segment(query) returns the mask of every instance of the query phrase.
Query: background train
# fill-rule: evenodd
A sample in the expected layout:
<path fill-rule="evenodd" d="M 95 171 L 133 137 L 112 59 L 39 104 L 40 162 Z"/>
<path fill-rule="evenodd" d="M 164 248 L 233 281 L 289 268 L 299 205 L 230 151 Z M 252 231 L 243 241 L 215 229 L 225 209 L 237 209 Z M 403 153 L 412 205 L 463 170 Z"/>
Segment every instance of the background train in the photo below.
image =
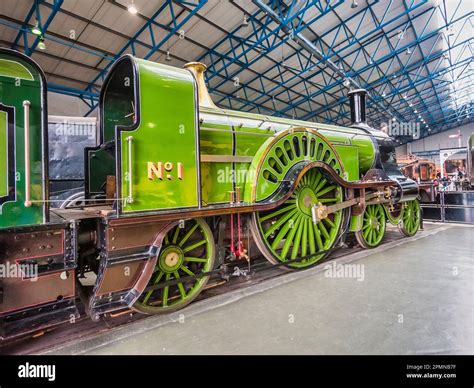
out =
<path fill-rule="evenodd" d="M 95 320 L 108 312 L 130 308 L 149 314 L 176 311 L 194 300 L 216 269 L 236 260 L 251 261 L 260 253 L 273 263 L 290 270 L 304 269 L 321 262 L 352 233 L 363 248 L 373 248 L 382 242 L 387 221 L 397 226 L 405 236 L 416 234 L 422 222 L 418 184 L 401 173 L 396 164 L 394 145 L 388 135 L 367 126 L 365 116 L 365 90 L 350 91 L 352 127 L 340 127 L 216 108 L 209 95 L 204 80 L 205 65 L 191 62 L 181 69 L 143 60 L 127 55 L 118 60 L 108 74 L 101 91 L 99 109 L 100 146 L 85 148 L 84 184 L 86 193 L 81 205 L 63 209 L 51 208 L 48 190 L 48 161 L 46 83 L 43 72 L 34 61 L 18 52 L 0 48 L 0 263 L 3 268 L 21 268 L 16 276 L 3 276 L 0 280 L 0 303 L 1 337 L 6 338 L 78 317 L 77 300 L 81 299 L 89 316 Z"/>

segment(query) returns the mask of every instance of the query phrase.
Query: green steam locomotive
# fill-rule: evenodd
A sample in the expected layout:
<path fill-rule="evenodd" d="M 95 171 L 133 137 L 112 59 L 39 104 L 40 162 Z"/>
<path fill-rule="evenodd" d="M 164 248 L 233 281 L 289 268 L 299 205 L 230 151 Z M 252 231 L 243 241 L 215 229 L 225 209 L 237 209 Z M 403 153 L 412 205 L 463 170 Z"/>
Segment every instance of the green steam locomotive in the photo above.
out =
<path fill-rule="evenodd" d="M 382 241 L 387 222 L 397 225 L 404 235 L 413 236 L 421 227 L 418 183 L 403 176 L 397 167 L 393 142 L 387 135 L 368 126 L 365 119 L 365 90 L 350 91 L 352 126 L 341 127 L 228 110 L 214 106 L 204 82 L 205 64 L 189 62 L 183 70 L 126 55 L 115 63 L 103 84 L 99 105 L 100 146 L 85 149 L 85 194 L 80 204 L 62 209 L 51 208 L 48 193 L 48 164 L 46 84 L 43 72 L 33 60 L 15 51 L 0 48 L 0 262 L 3 271 L 0 280 L 0 337 L 7 338 L 78 317 L 77 299 L 81 298 L 90 317 L 95 320 L 110 312 L 130 308 L 148 314 L 177 311 L 196 298 L 216 269 L 239 260 L 250 261 L 261 254 L 272 263 L 290 270 L 304 269 L 319 263 L 341 244 L 350 232 L 364 249 L 375 247 Z"/>

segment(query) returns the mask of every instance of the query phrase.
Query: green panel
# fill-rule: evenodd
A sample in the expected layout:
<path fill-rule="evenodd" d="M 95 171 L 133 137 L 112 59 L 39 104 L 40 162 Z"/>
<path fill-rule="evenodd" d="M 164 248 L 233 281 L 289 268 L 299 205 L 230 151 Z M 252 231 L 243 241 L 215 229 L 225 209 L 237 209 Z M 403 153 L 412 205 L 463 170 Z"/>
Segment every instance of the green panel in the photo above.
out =
<path fill-rule="evenodd" d="M 351 216 L 350 223 L 350 229 L 348 229 L 352 232 L 356 232 L 360 230 L 362 228 L 363 214 L 362 214 L 358 216 Z"/>
<path fill-rule="evenodd" d="M 43 116 L 42 83 L 41 76 L 33 65 L 22 58 L 0 51 L 0 61 L 6 63 L 17 62 L 19 66 L 10 67 L 11 71 L 23 68 L 33 76 L 33 80 L 20 79 L 27 74 L 13 73 L 21 77 L 12 78 L 12 74 L 5 76 L 0 75 L 0 103 L 15 108 L 15 128 L 16 196 L 16 201 L 6 202 L 0 205 L 0 229 L 17 226 L 41 224 L 44 219 L 44 186 L 45 178 L 43 174 L 43 139 L 42 126 Z M 24 112 L 23 103 L 24 99 L 30 101 L 30 153 L 29 157 L 31 173 L 30 178 L 30 188 L 32 205 L 25 208 L 25 165 L 24 142 Z"/>
<path fill-rule="evenodd" d="M 264 123 L 259 129 L 261 133 L 266 133 L 265 129 L 268 128 L 278 132 L 289 129 L 291 127 L 302 127 L 316 130 L 332 142 L 350 145 L 356 145 L 359 149 L 359 163 L 360 173 L 364 173 L 371 168 L 375 159 L 375 149 L 371 138 L 361 129 L 355 128 L 336 126 L 311 122 L 307 122 L 299 120 L 288 119 L 277 117 L 269 117 L 262 115 L 250 113 L 225 110 L 226 113 L 232 116 L 257 120 Z"/>
<path fill-rule="evenodd" d="M 7 139 L 8 141 L 7 132 L 7 112 L 0 112 L 0 175 L 0 197 L 6 197 L 8 194 L 8 148 Z"/>
<path fill-rule="evenodd" d="M 369 136 L 365 135 L 357 135 L 352 138 L 352 144 L 358 147 L 359 159 L 359 164 L 360 172 L 364 173 L 372 167 L 375 160 L 375 148 L 373 143 Z"/>
<path fill-rule="evenodd" d="M 335 144 L 335 147 L 344 166 L 346 175 L 344 178 L 349 181 L 355 181 L 359 179 L 359 163 L 358 148 L 354 146 L 349 146 L 345 145 Z"/>
<path fill-rule="evenodd" d="M 16 61 L 9 59 L 0 59 L 0 77 L 6 77 L 15 78 L 33 81 L 34 77 L 32 73 L 22 64 Z"/>
<path fill-rule="evenodd" d="M 195 126 L 197 109 L 195 98 L 194 79 L 188 71 L 138 59 L 134 59 L 138 66 L 140 93 L 140 122 L 138 128 L 132 131 L 125 131 L 120 134 L 121 150 L 122 181 L 121 190 L 122 198 L 127 197 L 129 188 L 128 144 L 127 137 L 133 136 L 132 150 L 133 192 L 133 203 L 126 202 L 123 212 L 145 211 L 158 209 L 196 207 L 198 203 L 198 199 Z M 173 166 L 172 171 L 166 171 L 163 179 L 148 179 L 148 163 L 168 163 Z M 183 178 L 178 178 L 178 162 L 183 165 Z"/>
<path fill-rule="evenodd" d="M 231 117 L 231 120 L 234 126 L 236 133 L 236 155 L 253 157 L 268 138 L 273 138 L 274 134 L 269 125 L 260 127 L 258 126 L 263 122 L 254 118 Z M 249 180 L 250 162 L 246 163 L 235 163 L 236 186 L 241 187 L 241 195 L 243 199 L 245 196 L 246 182 Z"/>
<path fill-rule="evenodd" d="M 199 118 L 202 122 L 200 129 L 200 146 L 201 158 L 210 155 L 232 155 L 232 132 L 227 115 L 202 113 Z M 229 202 L 229 191 L 233 190 L 232 179 L 233 181 L 232 162 L 204 162 L 201 162 L 201 176 L 202 196 L 203 204 L 206 205 L 225 202 Z"/>

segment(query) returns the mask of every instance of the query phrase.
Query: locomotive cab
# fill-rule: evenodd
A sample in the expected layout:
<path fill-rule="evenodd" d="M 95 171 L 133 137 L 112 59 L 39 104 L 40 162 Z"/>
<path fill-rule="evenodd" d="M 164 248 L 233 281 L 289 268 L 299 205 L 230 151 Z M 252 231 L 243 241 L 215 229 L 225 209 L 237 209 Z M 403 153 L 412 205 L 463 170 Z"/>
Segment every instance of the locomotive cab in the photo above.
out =
<path fill-rule="evenodd" d="M 114 199 L 116 192 L 116 139 L 115 128 L 129 128 L 136 124 L 136 85 L 133 64 L 129 57 L 125 57 L 116 64 L 110 76 L 106 79 L 100 98 L 99 112 L 100 132 L 100 146 L 85 148 L 85 186 L 86 198 L 99 200 L 106 199 Z"/>
<path fill-rule="evenodd" d="M 47 136 L 46 113 L 46 84 L 43 72 L 33 60 L 18 52 L 0 48 L 0 205 L 0 229 L 28 225 L 42 224 L 48 222 L 47 187 Z"/>
<path fill-rule="evenodd" d="M 198 110 L 196 81 L 189 71 L 142 60 L 128 55 L 123 57 L 114 65 L 104 83 L 100 98 L 100 147 L 85 149 L 86 169 L 85 173 L 86 198 L 99 200 L 112 205 L 119 214 L 149 211 L 166 208 L 181 208 L 198 207 L 200 188 L 198 184 L 199 176 L 199 143 L 197 119 Z"/>

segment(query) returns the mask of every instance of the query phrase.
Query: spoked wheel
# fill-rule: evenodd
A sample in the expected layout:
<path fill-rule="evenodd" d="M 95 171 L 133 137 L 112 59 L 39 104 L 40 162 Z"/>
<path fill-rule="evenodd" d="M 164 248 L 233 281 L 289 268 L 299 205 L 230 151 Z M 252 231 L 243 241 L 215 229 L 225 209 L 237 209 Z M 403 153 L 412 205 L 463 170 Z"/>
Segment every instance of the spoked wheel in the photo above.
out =
<path fill-rule="evenodd" d="M 386 219 L 385 212 L 382 205 L 377 204 L 367 206 L 364 212 L 362 226 L 361 230 L 355 233 L 356 238 L 360 246 L 364 248 L 373 248 L 379 245 L 381 242 L 385 233 L 386 225 Z"/>
<path fill-rule="evenodd" d="M 145 290 L 133 307 L 143 313 L 152 314 L 175 311 L 180 309 L 187 305 L 197 297 L 207 283 L 209 276 L 193 277 L 212 270 L 215 258 L 214 238 L 208 224 L 202 219 L 194 219 L 186 222 L 184 229 L 177 225 L 168 232 L 164 238 L 155 269 L 147 286 L 164 285 L 162 287 L 147 291 Z M 173 280 L 173 284 L 168 285 L 164 284 Z"/>
<path fill-rule="evenodd" d="M 388 222 L 389 222 L 393 225 L 398 225 L 401 220 L 403 214 L 404 208 L 403 204 L 399 203 L 397 203 L 390 206 L 391 205 L 383 204 L 384 208 L 386 217 Z"/>
<path fill-rule="evenodd" d="M 343 192 L 340 186 L 332 182 L 331 178 L 322 170 L 315 168 L 308 171 L 301 179 L 291 197 L 280 207 L 267 211 L 257 212 L 253 214 L 251 226 L 254 238 L 260 250 L 269 261 L 275 264 L 284 263 L 286 268 L 293 269 L 300 269 L 312 266 L 327 255 L 338 239 L 341 228 L 343 217 L 342 210 L 330 214 L 314 226 L 312 219 L 311 210 L 313 204 L 322 204 L 328 206 L 343 201 Z"/>
<path fill-rule="evenodd" d="M 399 224 L 399 229 L 402 234 L 409 237 L 414 236 L 417 232 L 420 226 L 421 218 L 421 210 L 420 206 L 419 201 L 416 199 L 405 203 L 405 208 L 402 217 L 401 221 Z"/>

